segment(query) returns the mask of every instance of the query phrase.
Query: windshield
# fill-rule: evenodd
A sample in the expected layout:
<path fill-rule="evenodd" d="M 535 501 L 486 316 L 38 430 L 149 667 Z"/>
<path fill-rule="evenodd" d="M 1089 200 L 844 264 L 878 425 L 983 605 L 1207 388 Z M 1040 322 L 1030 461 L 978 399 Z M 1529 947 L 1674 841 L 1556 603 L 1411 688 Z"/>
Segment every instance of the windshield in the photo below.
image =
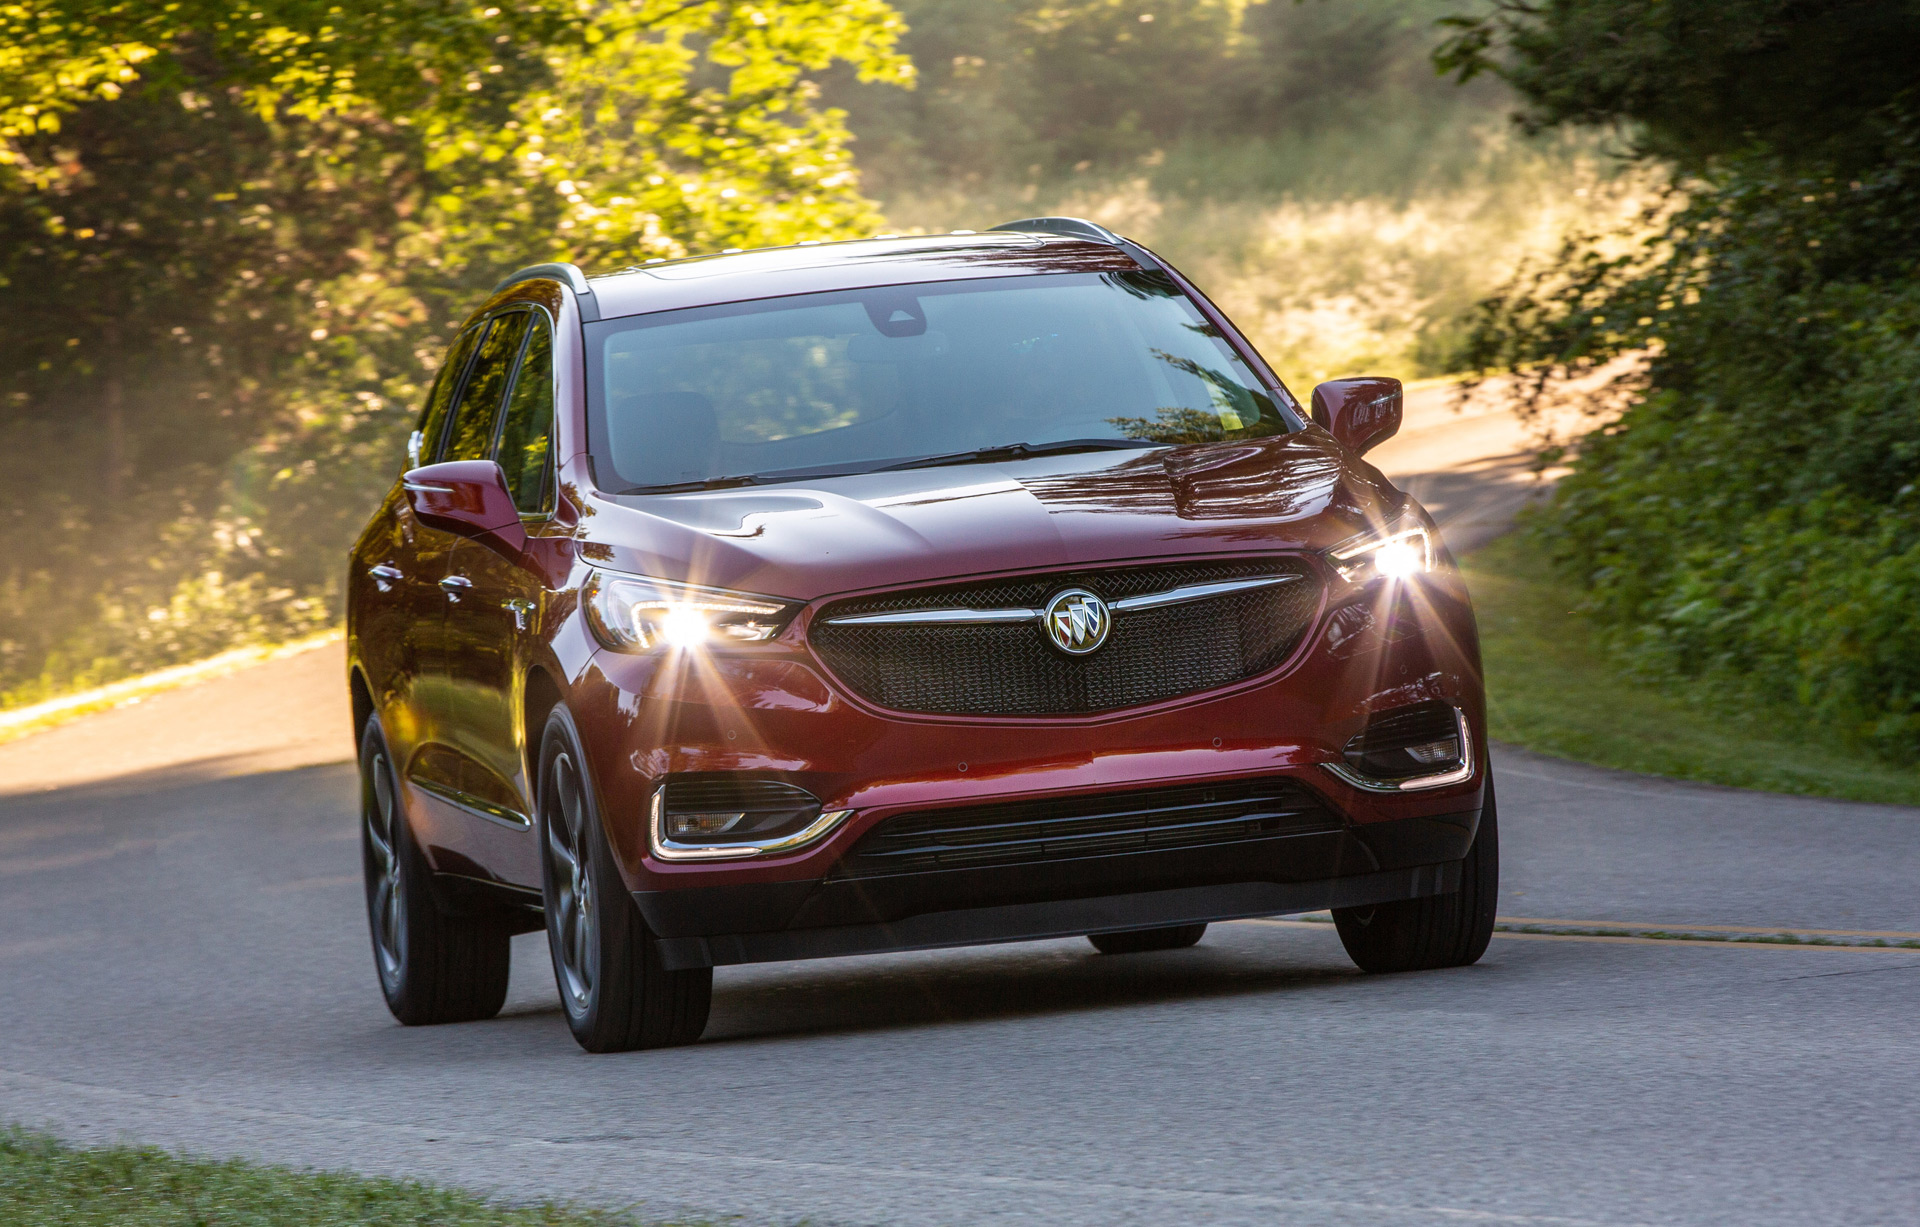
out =
<path fill-rule="evenodd" d="M 1108 273 L 1023 276 L 803 295 L 625 318 L 588 326 L 592 450 L 597 482 L 615 492 L 868 471 L 912 462 L 957 463 L 1037 452 L 1209 442 L 1284 433 L 1293 428 L 1270 394 L 1216 330 L 1163 273 Z"/>

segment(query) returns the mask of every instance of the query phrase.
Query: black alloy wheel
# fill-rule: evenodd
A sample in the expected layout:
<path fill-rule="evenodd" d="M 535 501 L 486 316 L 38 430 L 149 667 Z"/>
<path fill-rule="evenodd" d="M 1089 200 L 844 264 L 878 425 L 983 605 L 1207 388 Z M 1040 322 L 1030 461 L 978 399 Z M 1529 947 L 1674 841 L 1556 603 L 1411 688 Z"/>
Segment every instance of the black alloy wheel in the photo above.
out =
<path fill-rule="evenodd" d="M 1497 815 L 1492 779 L 1486 783 L 1486 801 L 1473 843 L 1462 863 L 1460 888 L 1452 893 L 1361 908 L 1334 909 L 1333 917 L 1344 948 L 1360 969 L 1374 974 L 1472 965 L 1485 953 L 1494 929 L 1498 894 L 1499 854 Z"/>
<path fill-rule="evenodd" d="M 1208 926 L 1204 923 L 1149 929 L 1093 934 L 1087 938 L 1099 953 L 1108 955 L 1182 949 L 1194 946 L 1203 938 Z"/>
<path fill-rule="evenodd" d="M 360 750 L 363 869 L 372 947 L 383 995 L 394 1018 L 409 1026 L 481 1020 L 495 1016 L 505 1002 L 510 970 L 510 935 L 497 917 L 453 915 L 441 908 L 432 890 L 431 869 L 411 834 L 392 760 L 378 717 L 371 717 L 364 731 Z"/>
<path fill-rule="evenodd" d="M 655 943 L 620 875 L 602 825 L 594 788 L 574 722 L 563 705 L 550 715 L 541 743 L 538 805 L 542 888 L 549 947 L 561 1000 L 575 1040 L 588 1052 L 603 1053 L 692 1043 L 703 1032 L 710 1008 L 712 968 L 667 971 L 660 962 Z"/>

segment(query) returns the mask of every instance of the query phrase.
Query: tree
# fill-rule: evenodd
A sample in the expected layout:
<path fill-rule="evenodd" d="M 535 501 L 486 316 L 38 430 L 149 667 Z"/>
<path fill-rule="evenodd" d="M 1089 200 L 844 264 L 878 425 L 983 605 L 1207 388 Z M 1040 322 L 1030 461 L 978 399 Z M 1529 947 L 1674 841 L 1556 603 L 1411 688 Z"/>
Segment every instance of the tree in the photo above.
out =
<path fill-rule="evenodd" d="M 1886 105 L 1914 90 L 1920 57 L 1920 2 L 1902 0 L 1496 0 L 1489 11 L 1444 20 L 1454 34 L 1435 54 L 1437 66 L 1465 80 L 1485 71 L 1502 76 L 1526 101 L 1519 117 L 1530 130 L 1564 123 L 1630 126 L 1640 151 L 1700 172 L 1718 157 L 1765 148 L 1777 156 L 1854 168 L 1872 164 L 1887 153 Z"/>
<path fill-rule="evenodd" d="M 1669 158 L 1676 171 L 1669 211 L 1640 234 L 1593 237 L 1486 303 L 1469 358 L 1476 367 L 1527 371 L 1535 395 L 1620 353 L 1647 355 L 1625 415 L 1578 443 L 1573 470 L 1530 532 L 1586 594 L 1586 604 L 1622 651 L 1645 667 L 1720 676 L 1730 689 L 1807 707 L 1821 736 L 1836 732 L 1907 760 L 1920 751 L 1920 457 L 1920 112 L 1912 68 L 1920 59 L 1920 6 L 1905 0 L 1557 0 L 1537 5 L 1502 0 L 1490 14 L 1454 21 L 1455 38 L 1437 57 L 1443 70 L 1499 73 L 1522 91 L 1524 124 L 1617 124 L 1643 159 Z"/>
<path fill-rule="evenodd" d="M 301 0 L 148 4 L 88 0 L 0 3 L 0 444 L 16 462 L 0 504 L 10 529 L 57 522 L 36 551 L 10 551 L 0 574 L 0 695 L 39 674 L 49 683 L 149 664 L 328 618 L 335 557 L 389 470 L 409 414 L 454 324 L 505 270 L 549 258 L 606 266 L 702 250 L 859 233 L 879 220 L 857 190 L 841 116 L 819 104 L 813 78 L 838 61 L 868 79 L 909 83 L 910 67 L 892 50 L 902 25 L 883 0 L 577 0 L 498 8 L 436 0 L 356 7 Z"/>

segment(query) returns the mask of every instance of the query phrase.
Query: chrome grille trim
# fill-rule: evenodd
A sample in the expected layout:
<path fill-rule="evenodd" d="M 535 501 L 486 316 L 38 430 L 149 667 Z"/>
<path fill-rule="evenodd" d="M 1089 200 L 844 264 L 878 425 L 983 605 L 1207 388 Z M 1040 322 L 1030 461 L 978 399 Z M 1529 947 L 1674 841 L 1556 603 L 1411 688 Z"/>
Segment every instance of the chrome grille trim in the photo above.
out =
<path fill-rule="evenodd" d="M 824 620 L 826 625 L 971 625 L 1036 622 L 1042 617 L 1042 610 L 1026 608 L 978 609 L 951 608 L 881 613 L 838 617 Z"/>
<path fill-rule="evenodd" d="M 1280 575 L 1185 586 L 1161 592 L 1123 599 L 1112 603 L 1111 608 L 1119 612 L 1150 609 L 1205 599 L 1216 596 L 1293 582 L 1303 579 L 1302 575 L 1289 573 Z"/>
<path fill-rule="evenodd" d="M 1027 608 L 979 609 L 950 608 L 844 616 L 824 620 L 825 625 L 970 625 L 1036 622 L 1044 615 L 1042 610 Z M 1158 608 L 1244 591 L 1293 582 L 1305 578 L 1297 573 L 1184 586 L 1111 602 L 1109 608 L 1118 613 Z"/>

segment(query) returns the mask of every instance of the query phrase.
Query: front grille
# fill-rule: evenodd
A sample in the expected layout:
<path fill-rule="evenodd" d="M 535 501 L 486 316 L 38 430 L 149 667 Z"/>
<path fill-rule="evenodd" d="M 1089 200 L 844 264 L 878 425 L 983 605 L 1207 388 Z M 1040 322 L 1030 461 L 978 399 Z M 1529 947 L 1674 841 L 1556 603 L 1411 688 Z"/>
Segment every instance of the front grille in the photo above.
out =
<path fill-rule="evenodd" d="M 1310 569 L 1292 560 L 1258 560 L 1106 569 L 938 587 L 844 601 L 825 607 L 811 625 L 810 640 L 823 661 L 852 689 L 871 702 L 896 710 L 946 715 L 1029 716 L 1086 714 L 1142 705 L 1233 684 L 1274 668 L 1291 653 L 1317 610 L 1321 586 Z M 942 608 L 1039 608 L 1064 587 L 1086 587 L 1110 603 L 1192 585 L 1281 574 L 1300 575 L 1294 582 L 1151 609 L 1114 613 L 1111 634 L 1100 651 L 1072 658 L 1052 648 L 1038 623 L 967 625 L 832 625 L 831 619 L 873 613 Z"/>
<path fill-rule="evenodd" d="M 1018 802 L 908 814 L 886 820 L 864 835 L 835 870 L 835 877 L 868 877 L 904 872 L 1003 865 L 1221 844 L 1278 836 L 1340 831 L 1340 820 L 1301 788 L 1286 779 L 1181 785 L 1145 791 Z"/>

